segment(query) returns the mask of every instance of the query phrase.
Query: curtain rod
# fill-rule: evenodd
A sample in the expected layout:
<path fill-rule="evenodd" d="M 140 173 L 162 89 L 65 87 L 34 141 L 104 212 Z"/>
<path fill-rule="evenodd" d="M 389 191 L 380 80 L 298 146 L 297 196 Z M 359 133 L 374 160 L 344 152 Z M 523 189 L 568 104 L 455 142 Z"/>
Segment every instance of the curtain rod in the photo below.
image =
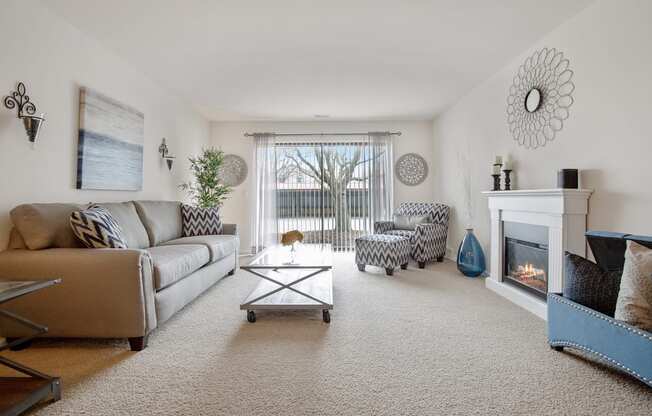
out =
<path fill-rule="evenodd" d="M 402 132 L 398 131 L 394 132 L 387 131 L 383 132 L 377 132 L 355 133 L 303 133 L 262 133 L 258 132 L 254 133 L 245 133 L 244 136 L 246 137 L 269 136 L 273 136 L 277 137 L 282 136 L 355 136 L 378 135 L 382 134 L 391 135 L 401 136 Z"/>

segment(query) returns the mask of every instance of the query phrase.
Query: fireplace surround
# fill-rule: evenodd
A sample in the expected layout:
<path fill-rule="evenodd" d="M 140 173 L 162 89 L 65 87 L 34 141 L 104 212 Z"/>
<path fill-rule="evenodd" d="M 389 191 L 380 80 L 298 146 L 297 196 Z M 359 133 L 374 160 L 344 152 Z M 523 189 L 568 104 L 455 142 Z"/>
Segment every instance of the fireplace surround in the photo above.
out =
<path fill-rule="evenodd" d="M 589 200 L 592 190 L 578 189 L 549 189 L 545 190 L 491 191 L 482 193 L 487 196 L 491 217 L 490 275 L 485 281 L 487 288 L 512 301 L 543 319 L 547 317 L 547 293 L 562 293 L 564 276 L 563 259 L 566 251 L 585 256 L 586 250 L 585 234 Z"/>

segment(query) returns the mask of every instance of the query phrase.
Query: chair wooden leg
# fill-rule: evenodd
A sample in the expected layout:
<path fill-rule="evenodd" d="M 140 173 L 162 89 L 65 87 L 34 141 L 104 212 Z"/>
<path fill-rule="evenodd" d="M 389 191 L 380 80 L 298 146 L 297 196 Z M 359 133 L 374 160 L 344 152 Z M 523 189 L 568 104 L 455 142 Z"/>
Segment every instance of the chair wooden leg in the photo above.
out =
<path fill-rule="evenodd" d="M 444 260 L 444 256 L 439 256 L 441 257 L 437 257 L 437 262 L 443 262 Z"/>
<path fill-rule="evenodd" d="M 130 345 L 131 351 L 141 351 L 147 347 L 148 335 L 141 337 L 134 337 L 128 338 L 129 343 Z"/>
<path fill-rule="evenodd" d="M 425 261 L 420 261 L 418 262 L 418 266 L 420 269 L 424 269 L 425 267 L 425 263 L 426 265 Z"/>
<path fill-rule="evenodd" d="M 358 270 L 361 271 L 365 271 L 365 264 L 357 264 Z"/>
<path fill-rule="evenodd" d="M 408 267 L 408 263 L 404 263 L 406 264 L 403 264 L 400 266 L 402 270 L 406 270 Z"/>
<path fill-rule="evenodd" d="M 388 276 L 392 276 L 393 274 L 394 268 L 387 268 L 385 269 L 386 271 L 386 275 Z"/>
<path fill-rule="evenodd" d="M 228 272 L 228 276 L 233 276 L 235 273 L 235 269 L 232 270 Z"/>

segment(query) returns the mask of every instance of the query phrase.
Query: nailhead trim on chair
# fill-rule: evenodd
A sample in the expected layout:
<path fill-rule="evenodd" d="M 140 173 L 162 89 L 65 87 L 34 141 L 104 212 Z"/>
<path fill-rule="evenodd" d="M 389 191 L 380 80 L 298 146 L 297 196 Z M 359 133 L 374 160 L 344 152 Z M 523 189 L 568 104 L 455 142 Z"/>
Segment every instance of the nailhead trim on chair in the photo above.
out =
<path fill-rule="evenodd" d="M 570 341 L 562 340 L 550 340 L 549 343 L 552 346 L 563 346 L 576 348 L 593 354 L 603 359 L 616 366 L 620 369 L 629 374 L 635 377 L 649 385 L 652 386 L 652 380 L 645 377 L 633 370 L 627 367 L 621 363 L 599 352 L 587 347 Z"/>
<path fill-rule="evenodd" d="M 566 305 L 582 311 L 590 315 L 600 319 L 608 322 L 613 325 L 621 327 L 650 341 L 652 341 L 652 334 L 640 330 L 636 328 L 594 311 L 590 309 L 577 304 L 566 301 L 563 298 L 552 296 L 548 298 L 558 303 L 564 304 Z"/>

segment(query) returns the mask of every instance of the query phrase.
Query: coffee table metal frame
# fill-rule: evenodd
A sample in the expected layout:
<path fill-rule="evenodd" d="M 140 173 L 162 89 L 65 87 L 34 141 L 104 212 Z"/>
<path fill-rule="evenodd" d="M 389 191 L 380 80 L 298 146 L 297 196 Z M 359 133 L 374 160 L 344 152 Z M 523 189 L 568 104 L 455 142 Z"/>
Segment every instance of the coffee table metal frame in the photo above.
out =
<path fill-rule="evenodd" d="M 0 377 L 0 383 L 20 383 L 31 380 L 40 381 L 28 395 L 25 399 L 8 409 L 0 408 L 0 415 L 19 415 L 43 399 L 51 396 L 54 402 L 61 399 L 61 384 L 59 378 L 50 376 L 16 362 L 7 358 L 0 356 L 0 364 L 12 369 L 29 377 Z M 48 329 L 46 326 L 40 325 L 9 311 L 0 309 L 0 315 L 33 331 L 30 335 L 10 340 L 0 344 L 0 351 L 12 348 L 20 348 L 21 344 L 27 343 L 39 335 L 46 333 Z M 60 283 L 62 279 L 53 279 L 43 281 L 25 282 L 18 281 L 9 283 L 23 284 L 4 296 L 0 295 L 0 304 L 50 286 Z"/>
<path fill-rule="evenodd" d="M 312 266 L 308 264 L 255 264 L 256 260 L 265 254 L 264 252 L 252 261 L 253 264 L 242 266 L 240 268 L 264 280 L 254 289 L 240 306 L 241 310 L 247 310 L 247 320 L 252 323 L 256 321 L 255 310 L 304 310 L 309 309 L 322 310 L 322 318 L 325 323 L 330 323 L 330 312 L 333 308 L 332 291 L 332 264 L 325 264 L 317 266 Z M 296 286 L 310 279 L 328 279 L 327 286 L 327 293 L 316 294 Z M 276 300 L 273 296 L 284 290 L 289 290 L 300 296 L 313 301 L 308 303 L 284 302 L 279 296 Z M 253 294 L 260 290 L 264 282 L 271 282 L 270 290 L 264 291 L 251 299 Z M 260 302 L 266 299 L 271 302 Z M 296 273 L 287 273 L 292 270 Z M 306 274 L 300 272 L 308 272 Z"/>

